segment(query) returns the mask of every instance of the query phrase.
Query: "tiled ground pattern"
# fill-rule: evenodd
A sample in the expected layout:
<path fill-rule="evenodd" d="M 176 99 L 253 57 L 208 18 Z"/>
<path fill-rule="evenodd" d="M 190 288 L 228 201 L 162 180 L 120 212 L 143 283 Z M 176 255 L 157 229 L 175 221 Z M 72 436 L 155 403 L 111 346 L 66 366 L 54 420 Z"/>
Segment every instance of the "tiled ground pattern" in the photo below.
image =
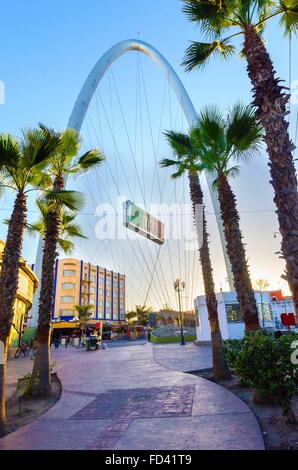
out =
<path fill-rule="evenodd" d="M 99 396 L 93 401 L 73 416 L 72 419 L 98 420 L 99 419 L 114 419 L 113 423 L 104 429 L 94 442 L 89 448 L 91 450 L 106 450 L 113 449 L 122 436 L 127 430 L 133 420 L 138 419 L 152 418 L 191 417 L 195 388 L 194 384 L 185 386 L 177 387 L 141 388 L 137 389 L 109 390 Z"/>

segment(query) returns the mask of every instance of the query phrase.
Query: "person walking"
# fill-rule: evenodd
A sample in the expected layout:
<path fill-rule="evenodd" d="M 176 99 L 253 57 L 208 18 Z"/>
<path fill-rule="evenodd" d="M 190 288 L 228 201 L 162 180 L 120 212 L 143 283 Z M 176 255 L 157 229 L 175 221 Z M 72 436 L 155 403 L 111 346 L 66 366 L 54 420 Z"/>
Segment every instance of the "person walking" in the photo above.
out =
<path fill-rule="evenodd" d="M 58 349 L 60 344 L 60 337 L 57 333 L 56 335 L 55 333 L 54 340 L 55 349 Z"/>

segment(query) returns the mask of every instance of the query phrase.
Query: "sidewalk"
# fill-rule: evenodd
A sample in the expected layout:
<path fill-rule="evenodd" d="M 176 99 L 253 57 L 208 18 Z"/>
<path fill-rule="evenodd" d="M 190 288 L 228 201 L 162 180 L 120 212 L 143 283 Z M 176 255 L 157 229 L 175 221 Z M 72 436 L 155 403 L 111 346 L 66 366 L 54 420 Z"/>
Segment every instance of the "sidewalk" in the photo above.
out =
<path fill-rule="evenodd" d="M 256 419 L 245 403 L 228 391 L 206 380 L 177 371 L 170 370 L 159 364 L 154 360 L 152 344 L 140 345 L 141 346 L 115 348 L 89 353 L 81 350 L 63 349 L 53 352 L 52 360 L 57 362 L 58 373 L 63 385 L 63 393 L 58 403 L 43 416 L 31 424 L 0 440 L 0 450 L 34 449 L 71 450 L 78 449 L 153 450 L 205 450 L 210 449 L 253 450 L 264 449 L 263 439 Z M 19 368 L 21 363 L 10 362 L 9 368 Z M 12 384 L 14 374 L 12 370 L 9 372 Z"/>
<path fill-rule="evenodd" d="M 174 344 L 153 344 L 153 350 L 154 358 L 157 363 L 166 368 L 182 372 L 192 372 L 212 368 L 212 353 L 211 346 L 197 346 L 193 343 L 187 343 L 184 347 L 176 343 Z"/>

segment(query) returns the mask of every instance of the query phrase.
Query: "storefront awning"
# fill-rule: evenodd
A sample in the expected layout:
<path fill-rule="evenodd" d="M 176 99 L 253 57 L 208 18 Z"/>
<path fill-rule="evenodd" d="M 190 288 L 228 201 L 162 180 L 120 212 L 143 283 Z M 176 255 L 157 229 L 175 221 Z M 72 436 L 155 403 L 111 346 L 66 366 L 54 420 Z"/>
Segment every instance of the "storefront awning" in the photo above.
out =
<path fill-rule="evenodd" d="M 80 328 L 80 322 L 58 322 L 56 323 L 52 323 L 53 330 L 54 329 L 75 329 Z"/>

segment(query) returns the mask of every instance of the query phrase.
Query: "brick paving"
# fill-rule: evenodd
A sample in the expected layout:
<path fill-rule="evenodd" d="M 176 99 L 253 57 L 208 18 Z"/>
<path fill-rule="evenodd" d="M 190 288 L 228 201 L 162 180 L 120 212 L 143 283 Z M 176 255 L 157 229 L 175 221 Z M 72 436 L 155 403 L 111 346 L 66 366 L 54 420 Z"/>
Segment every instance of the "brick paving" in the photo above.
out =
<path fill-rule="evenodd" d="M 119 419 L 123 420 L 151 418 L 164 417 L 177 417 L 190 416 L 192 411 L 192 407 L 195 389 L 194 385 L 179 387 L 143 388 L 138 389 L 108 390 L 103 394 L 98 396 L 95 400 L 82 409 L 71 418 L 73 419 Z"/>

